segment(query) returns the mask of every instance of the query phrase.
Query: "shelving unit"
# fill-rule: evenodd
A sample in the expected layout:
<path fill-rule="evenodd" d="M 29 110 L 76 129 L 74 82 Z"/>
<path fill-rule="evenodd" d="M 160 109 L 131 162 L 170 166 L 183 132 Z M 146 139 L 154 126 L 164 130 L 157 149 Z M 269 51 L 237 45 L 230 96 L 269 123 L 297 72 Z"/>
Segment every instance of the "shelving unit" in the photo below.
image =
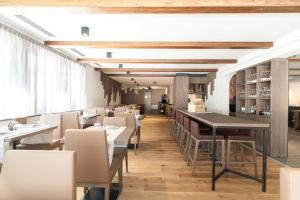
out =
<path fill-rule="evenodd" d="M 192 83 L 194 84 L 189 84 L 189 94 L 195 94 L 200 96 L 203 100 L 204 102 L 207 97 L 207 84 L 201 83 L 197 83 L 199 84 Z"/>
<path fill-rule="evenodd" d="M 236 90 L 237 88 L 236 116 L 269 123 L 270 123 L 270 136 L 269 155 L 276 157 L 287 157 L 287 120 L 288 96 L 288 61 L 285 59 L 273 59 L 273 60 L 250 67 L 236 73 Z M 258 150 L 262 150 L 261 138 L 260 134 L 256 134 L 256 142 Z"/>

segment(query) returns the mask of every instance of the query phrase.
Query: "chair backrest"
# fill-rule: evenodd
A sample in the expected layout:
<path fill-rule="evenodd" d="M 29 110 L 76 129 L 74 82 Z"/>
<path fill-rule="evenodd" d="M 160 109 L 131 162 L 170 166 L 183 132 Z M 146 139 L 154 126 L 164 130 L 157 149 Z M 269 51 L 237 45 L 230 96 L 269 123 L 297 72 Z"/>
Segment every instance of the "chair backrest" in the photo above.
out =
<path fill-rule="evenodd" d="M 6 152 L 4 163 L 0 177 L 0 199 L 11 200 L 18 200 L 22 199 L 27 200 L 53 200 L 51 199 L 62 200 L 66 199 L 71 200 L 76 200 L 76 153 L 72 151 L 50 151 L 30 150 L 32 151 L 24 150 L 11 150 Z"/>
<path fill-rule="evenodd" d="M 184 117 L 184 128 L 188 131 L 190 131 L 190 119 L 188 117 Z"/>
<path fill-rule="evenodd" d="M 103 121 L 103 125 L 106 126 L 113 126 L 126 127 L 127 123 L 126 125 L 126 117 L 104 117 Z"/>
<path fill-rule="evenodd" d="M 178 122 L 179 124 L 180 120 L 180 112 L 176 111 L 175 114 L 175 118 L 177 123 Z"/>
<path fill-rule="evenodd" d="M 53 130 L 53 139 L 60 139 L 62 138 L 61 123 L 62 122 L 61 118 L 61 114 L 43 114 L 42 116 L 41 114 L 40 121 L 41 123 L 49 125 L 57 126 L 57 128 Z"/>
<path fill-rule="evenodd" d="M 63 112 L 62 115 L 62 134 L 64 135 L 66 130 L 69 129 L 78 129 L 80 128 L 79 121 L 78 112 Z"/>
<path fill-rule="evenodd" d="M 99 115 L 105 116 L 105 108 L 103 107 L 99 107 L 95 108 L 96 110 L 96 114 L 101 114 Z"/>
<path fill-rule="evenodd" d="M 124 118 L 125 116 L 126 120 L 126 127 L 129 127 L 136 128 L 136 121 L 135 114 L 133 113 L 120 113 L 115 117 L 122 117 Z"/>
<path fill-rule="evenodd" d="M 116 110 L 114 111 L 121 111 L 125 112 L 126 111 L 126 107 L 118 107 L 114 109 Z"/>
<path fill-rule="evenodd" d="M 183 126 L 184 124 L 184 115 L 180 113 L 180 117 L 179 115 L 180 119 L 179 123 Z"/>
<path fill-rule="evenodd" d="M 83 111 L 83 115 L 86 114 L 97 114 L 97 109 L 95 108 L 91 108 L 93 109 L 86 109 Z"/>
<path fill-rule="evenodd" d="M 191 120 L 190 123 L 190 130 L 191 134 L 195 137 L 199 136 L 199 124 L 195 121 Z"/>
<path fill-rule="evenodd" d="M 107 143 L 106 135 L 105 130 L 93 129 L 67 129 L 65 137 L 65 150 L 77 151 L 77 183 L 100 183 L 109 181 L 110 178 L 109 173 L 109 161 Z"/>
<path fill-rule="evenodd" d="M 130 109 L 126 111 L 129 113 L 133 113 L 137 115 L 141 114 L 140 113 L 140 110 L 136 109 Z"/>

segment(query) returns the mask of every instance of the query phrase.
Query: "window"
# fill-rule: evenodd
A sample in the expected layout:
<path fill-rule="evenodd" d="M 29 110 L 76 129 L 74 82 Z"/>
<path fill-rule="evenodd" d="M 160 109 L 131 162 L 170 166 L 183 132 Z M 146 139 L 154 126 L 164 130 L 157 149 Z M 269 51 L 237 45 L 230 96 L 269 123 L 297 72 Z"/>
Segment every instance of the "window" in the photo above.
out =
<path fill-rule="evenodd" d="M 12 31 L 0 24 L 0 119 L 17 117 L 42 113 L 55 112 L 59 112 L 69 110 L 83 109 L 86 105 L 85 78 L 85 66 L 79 64 L 54 52 L 48 48 L 41 45 Z"/>

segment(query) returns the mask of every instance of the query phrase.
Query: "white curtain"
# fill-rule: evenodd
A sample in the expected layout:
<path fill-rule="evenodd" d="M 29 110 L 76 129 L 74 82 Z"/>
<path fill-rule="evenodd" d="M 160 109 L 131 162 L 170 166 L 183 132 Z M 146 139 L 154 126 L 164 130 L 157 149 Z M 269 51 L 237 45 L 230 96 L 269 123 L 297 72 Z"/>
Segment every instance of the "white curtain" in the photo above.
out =
<path fill-rule="evenodd" d="M 82 109 L 86 107 L 85 76 L 85 66 L 79 64 L 56 53 L 28 39 L 23 37 L 1 25 L 0 26 L 0 119 L 23 116 L 42 113 L 55 112 L 70 110 Z"/>

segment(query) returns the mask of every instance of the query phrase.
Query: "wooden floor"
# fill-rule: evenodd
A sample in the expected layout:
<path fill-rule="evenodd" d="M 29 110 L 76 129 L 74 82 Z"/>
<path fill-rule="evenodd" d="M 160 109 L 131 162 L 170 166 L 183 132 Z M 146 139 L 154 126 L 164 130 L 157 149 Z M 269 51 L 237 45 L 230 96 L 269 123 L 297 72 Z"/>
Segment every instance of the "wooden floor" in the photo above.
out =
<path fill-rule="evenodd" d="M 238 177 L 234 175 L 228 174 L 217 181 L 215 193 L 211 191 L 211 164 L 203 164 L 197 168 L 197 176 L 192 176 L 191 171 L 191 167 L 187 167 L 181 156 L 175 143 L 171 140 L 169 132 L 169 124 L 167 118 L 157 115 L 148 116 L 143 120 L 141 134 L 141 144 L 136 156 L 130 149 L 129 154 L 129 173 L 124 173 L 123 191 L 118 200 L 194 200 L 263 200 L 279 200 L 279 166 L 272 161 L 268 161 L 268 178 L 267 193 L 262 193 L 260 184 L 256 182 Z M 249 166 L 240 167 L 236 165 L 239 169 L 253 174 L 253 167 Z M 78 188 L 78 199 L 82 198 L 82 190 Z M 261 168 L 261 159 L 259 156 L 259 173 Z"/>

